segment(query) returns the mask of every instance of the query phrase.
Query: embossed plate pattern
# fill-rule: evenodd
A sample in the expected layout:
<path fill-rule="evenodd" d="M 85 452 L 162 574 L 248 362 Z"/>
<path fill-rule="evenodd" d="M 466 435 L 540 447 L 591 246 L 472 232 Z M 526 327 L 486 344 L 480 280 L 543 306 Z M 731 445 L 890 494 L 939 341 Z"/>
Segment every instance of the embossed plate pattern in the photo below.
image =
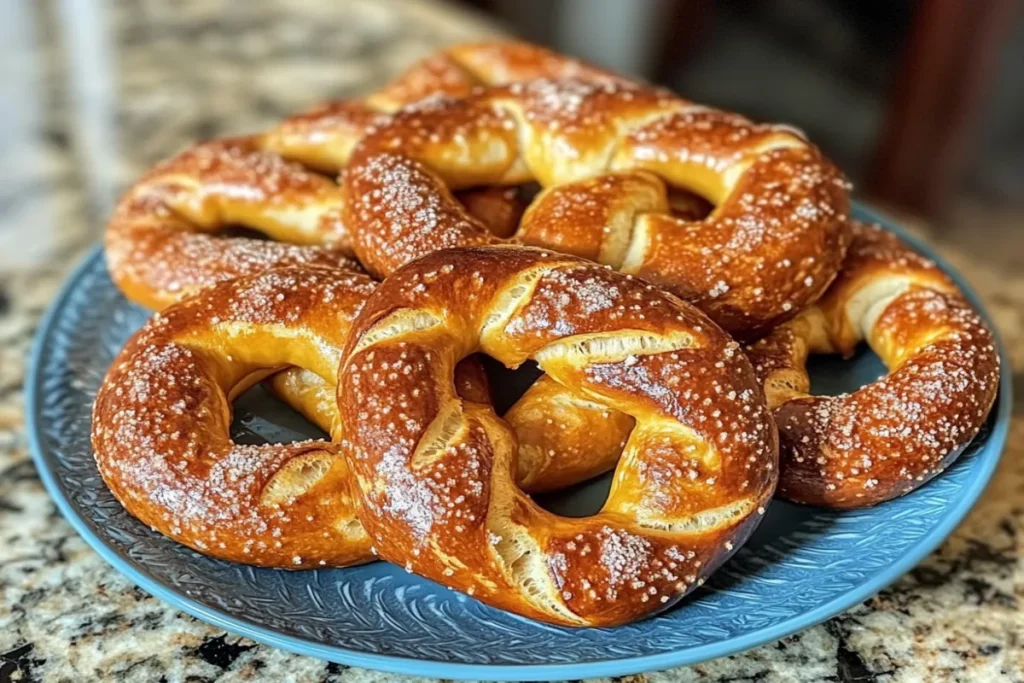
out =
<path fill-rule="evenodd" d="M 1001 395 L 985 429 L 946 473 L 911 495 L 868 510 L 838 513 L 774 502 L 752 540 L 699 591 L 674 610 L 650 620 L 614 629 L 568 629 L 541 624 L 490 608 L 382 562 L 343 570 L 296 572 L 256 569 L 206 558 L 155 534 L 123 510 L 99 478 L 89 444 L 90 411 L 95 392 L 115 354 L 147 314 L 124 300 L 108 278 L 98 249 L 74 272 L 39 329 L 27 380 L 27 428 L 39 473 L 63 514 L 99 554 L 143 589 L 207 622 L 271 645 L 341 663 L 403 673 L 452 678 L 539 679 L 623 675 L 712 659 L 771 641 L 820 622 L 879 591 L 929 554 L 964 517 L 990 478 L 1006 439 L 1010 408 L 1009 363 L 1004 352 Z M 266 397 L 244 396 L 236 417 L 236 439 L 285 439 L 315 433 Z M 870 380 L 882 371 L 877 359 L 867 352 L 849 363 L 823 362 L 815 376 L 816 390 L 842 390 Z M 601 486 L 592 484 L 554 505 L 562 510 L 601 493 Z M 922 251 L 934 257 L 928 248 L 892 227 Z M 877 219 L 859 209 L 861 218 Z"/>

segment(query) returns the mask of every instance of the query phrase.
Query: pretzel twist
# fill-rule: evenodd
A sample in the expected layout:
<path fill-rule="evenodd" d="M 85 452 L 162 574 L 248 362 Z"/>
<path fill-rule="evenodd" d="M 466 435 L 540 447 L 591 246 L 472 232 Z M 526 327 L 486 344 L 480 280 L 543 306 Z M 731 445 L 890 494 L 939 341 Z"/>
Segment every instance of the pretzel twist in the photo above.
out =
<path fill-rule="evenodd" d="M 849 255 L 837 280 L 817 304 L 746 349 L 764 386 L 779 429 L 782 456 L 779 494 L 797 502 L 844 508 L 869 506 L 915 490 L 951 464 L 980 430 L 993 403 L 998 388 L 999 360 L 991 332 L 949 278 L 934 264 L 879 227 L 855 223 Z M 805 364 L 810 353 L 839 353 L 848 356 L 865 340 L 889 369 L 888 375 L 854 392 L 839 396 L 812 396 Z"/>
<path fill-rule="evenodd" d="M 737 344 L 696 309 L 661 289 L 584 260 L 521 247 L 483 247 L 438 252 L 415 262 L 388 277 L 367 301 L 346 347 L 338 390 L 344 450 L 359 484 L 362 502 L 360 517 L 382 557 L 503 609 L 550 622 L 575 626 L 620 624 L 668 607 L 704 580 L 754 529 L 775 486 L 777 453 L 776 434 L 753 370 Z M 456 362 L 479 350 L 512 368 L 532 357 L 552 379 L 575 394 L 636 419 L 623 453 L 607 501 L 599 514 L 581 519 L 562 518 L 540 509 L 514 485 L 516 437 L 488 406 L 457 397 L 451 379 Z"/>
<path fill-rule="evenodd" d="M 352 321 L 376 285 L 367 276 L 331 268 L 292 267 L 220 283 L 154 316 L 128 343 L 116 359 L 98 393 L 93 412 L 92 442 L 101 476 L 128 511 L 159 532 L 213 557 L 259 565 L 292 568 L 348 565 L 372 560 L 371 542 L 357 519 L 358 504 L 348 467 L 333 444 L 319 440 L 285 444 L 245 445 L 231 442 L 231 401 L 272 372 L 278 383 L 293 382 L 292 391 L 306 396 L 298 402 L 312 419 L 336 434 L 340 429 L 334 386 Z M 543 382 L 536 384 L 506 417 L 532 450 L 524 448 L 518 481 L 530 490 L 543 490 L 586 479 L 611 467 L 621 444 L 606 449 L 613 459 L 604 461 L 583 449 L 568 447 L 556 457 L 553 448 L 576 443 L 583 445 L 602 422 L 565 422 L 556 410 L 543 412 L 540 403 L 546 399 Z M 478 404 L 489 400 L 486 379 L 477 363 L 461 363 L 456 384 L 459 395 Z M 285 367 L 301 368 L 303 374 L 280 372 Z"/>
<path fill-rule="evenodd" d="M 456 97 L 468 96 L 477 87 L 506 84 L 540 78 L 577 79 L 598 83 L 630 83 L 627 79 L 597 67 L 529 43 L 496 41 L 452 46 L 422 60 L 405 71 L 391 83 L 361 100 L 347 100 L 327 103 L 308 112 L 290 118 L 264 135 L 264 145 L 287 158 L 300 161 L 307 167 L 334 174 L 347 164 L 354 148 L 368 130 L 387 121 L 383 113 L 393 113 L 411 103 L 440 94 Z"/>
<path fill-rule="evenodd" d="M 455 46 L 421 61 L 380 91 L 364 99 L 335 102 L 287 120 L 261 136 L 218 140 L 201 144 L 156 167 L 129 190 L 116 209 L 106 232 L 107 263 L 114 280 L 130 299 L 152 309 L 160 309 L 214 283 L 274 267 L 297 265 L 320 265 L 351 268 L 356 265 L 346 257 L 352 254 L 351 236 L 341 217 L 342 200 L 334 181 L 318 172 L 337 173 L 346 163 L 354 146 L 368 130 L 387 121 L 387 114 L 431 94 L 467 95 L 472 88 L 526 78 L 577 76 L 604 83 L 623 80 L 604 71 L 526 43 L 487 43 Z M 521 213 L 515 200 L 507 191 L 474 189 L 460 195 L 470 211 L 498 235 L 507 236 L 515 229 Z M 237 237 L 227 240 L 215 235 L 240 224 L 286 244 Z"/>
<path fill-rule="evenodd" d="M 405 108 L 368 135 L 356 150 L 343 178 L 346 223 L 357 226 L 354 251 L 369 272 L 382 276 L 403 264 L 439 248 L 500 242 L 453 200 L 450 191 L 480 185 L 516 184 L 534 179 L 546 188 L 525 214 L 517 240 L 583 255 L 673 289 L 733 334 L 756 335 L 791 317 L 822 294 L 838 270 L 848 242 L 848 185 L 838 170 L 801 136 L 784 127 L 754 124 L 739 116 L 696 105 L 662 91 L 633 84 L 537 81 L 487 89 L 462 99 L 435 97 Z M 665 184 L 699 193 L 717 206 L 703 222 L 670 215 Z"/>
<path fill-rule="evenodd" d="M 387 119 L 386 113 L 430 94 L 465 95 L 479 85 L 540 77 L 581 77 L 604 83 L 622 80 L 609 73 L 533 45 L 512 42 L 459 45 L 422 60 L 385 88 L 361 100 L 338 101 L 289 119 L 263 135 L 210 141 L 196 146 L 157 166 L 130 188 L 115 211 L 106 231 L 106 259 L 113 280 L 129 299 L 152 309 L 161 309 L 217 283 L 279 267 L 306 265 L 353 269 L 351 237 L 341 215 L 342 199 L 335 182 L 320 172 L 335 173 L 346 164 L 352 148 L 367 130 Z M 603 411 L 574 413 L 568 409 L 576 400 L 564 396 L 559 404 L 567 407 L 557 429 L 545 427 L 527 430 L 529 452 L 522 462 L 547 461 L 549 476 L 535 486 L 554 488 L 576 480 L 575 463 L 585 458 L 610 466 L 620 443 L 601 443 L 599 452 L 571 457 L 565 473 L 550 467 L 552 439 L 568 444 L 585 442 L 583 435 L 603 422 Z M 295 367 L 267 380 L 276 394 L 327 431 L 336 413 L 331 385 Z M 508 187 L 461 191 L 458 199 L 496 235 L 509 236 L 518 224 L 522 205 Z M 234 236 L 226 239 L 223 233 L 238 225 L 253 229 L 277 242 Z M 540 421 L 541 415 L 528 397 L 516 407 L 533 421 Z M 543 379 L 535 394 L 540 401 L 547 384 Z M 614 416 L 612 423 L 626 423 L 626 416 Z"/>

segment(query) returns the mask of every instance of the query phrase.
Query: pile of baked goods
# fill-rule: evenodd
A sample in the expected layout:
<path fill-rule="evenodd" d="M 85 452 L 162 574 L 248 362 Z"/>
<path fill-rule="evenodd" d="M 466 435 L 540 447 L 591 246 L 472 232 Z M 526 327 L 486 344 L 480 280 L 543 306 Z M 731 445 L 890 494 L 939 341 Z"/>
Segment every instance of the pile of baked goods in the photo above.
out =
<path fill-rule="evenodd" d="M 388 87 L 362 100 L 333 103 L 286 121 L 263 135 L 202 143 L 153 169 L 126 193 L 109 224 L 105 247 L 111 277 L 129 299 L 157 311 L 116 358 L 95 400 L 92 441 L 101 476 L 128 511 L 153 529 L 204 554 L 231 561 L 283 568 L 341 567 L 380 558 L 496 606 L 539 620 L 573 626 L 622 624 L 668 608 L 701 583 L 752 534 L 774 495 L 805 504 L 846 508 L 872 505 L 912 491 L 947 467 L 979 431 L 996 396 L 999 360 L 991 332 L 946 275 L 891 234 L 849 219 L 849 183 L 821 152 L 792 127 L 756 124 L 525 43 L 456 46 L 417 64 Z M 232 400 L 260 381 L 329 434 L 330 440 L 245 446 L 231 441 Z M 886 362 L 888 375 L 846 396 L 812 396 L 805 364 L 809 353 L 850 353 L 863 340 Z M 536 505 L 528 493 L 563 488 L 615 468 L 611 491 L 601 512 L 586 518 L 562 518 Z M 545 374 L 500 418 L 478 353 L 513 368 L 534 360 Z"/>

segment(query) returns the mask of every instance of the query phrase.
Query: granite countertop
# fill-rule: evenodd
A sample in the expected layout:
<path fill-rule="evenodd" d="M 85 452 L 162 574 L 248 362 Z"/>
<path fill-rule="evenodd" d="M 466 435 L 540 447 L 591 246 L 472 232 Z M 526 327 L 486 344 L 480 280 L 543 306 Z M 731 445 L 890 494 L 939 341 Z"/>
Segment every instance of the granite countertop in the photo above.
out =
<path fill-rule="evenodd" d="M 393 680 L 399 678 L 297 656 L 233 636 L 162 604 L 122 578 L 85 545 L 58 514 L 35 473 L 24 432 L 22 387 L 26 353 L 41 313 L 78 257 L 97 239 L 119 191 L 146 167 L 195 139 L 263 129 L 281 117 L 323 99 L 368 91 L 415 58 L 443 44 L 493 33 L 495 28 L 460 11 L 421 0 L 210 2 L 5 2 L 0 26 L 0 402 L 0 680 L 83 681 Z M 885 592 L 829 622 L 756 650 L 696 666 L 645 676 L 665 681 L 1024 681 L 1024 403 L 1018 395 L 1008 449 L 990 488 L 970 516 L 936 553 Z M 918 226 L 982 293 L 1012 354 L 1017 376 L 1024 370 L 1024 268 L 1012 261 L 983 258 L 970 240 Z"/>

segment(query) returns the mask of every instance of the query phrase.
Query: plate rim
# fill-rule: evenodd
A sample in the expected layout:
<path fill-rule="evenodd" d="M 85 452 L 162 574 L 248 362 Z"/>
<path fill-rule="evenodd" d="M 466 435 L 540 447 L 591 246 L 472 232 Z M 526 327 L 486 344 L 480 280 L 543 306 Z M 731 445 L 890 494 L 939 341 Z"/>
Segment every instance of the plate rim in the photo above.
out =
<path fill-rule="evenodd" d="M 992 330 L 1000 360 L 1000 379 L 993 427 L 985 444 L 975 456 L 978 471 L 936 527 L 912 545 L 900 559 L 862 585 L 789 620 L 705 645 L 648 655 L 573 663 L 545 664 L 476 664 L 371 653 L 280 633 L 257 623 L 200 603 L 168 587 L 118 553 L 101 536 L 93 532 L 64 495 L 45 454 L 38 419 L 41 406 L 39 380 L 43 353 L 59 314 L 81 278 L 103 257 L 102 244 L 88 251 L 64 282 L 39 322 L 31 348 L 25 375 L 25 429 L 33 462 L 48 494 L 71 526 L 101 558 L 130 581 L 163 602 L 213 626 L 269 646 L 327 661 L 391 673 L 454 679 L 521 680 L 573 679 L 620 676 L 689 665 L 741 652 L 808 629 L 864 601 L 900 578 L 933 552 L 956 529 L 976 503 L 990 481 L 1007 443 L 1012 410 L 1012 365 L 1002 337 L 976 292 L 947 260 L 924 241 L 882 215 L 854 201 L 854 212 L 867 221 L 878 223 L 936 262 L 955 282 Z"/>

